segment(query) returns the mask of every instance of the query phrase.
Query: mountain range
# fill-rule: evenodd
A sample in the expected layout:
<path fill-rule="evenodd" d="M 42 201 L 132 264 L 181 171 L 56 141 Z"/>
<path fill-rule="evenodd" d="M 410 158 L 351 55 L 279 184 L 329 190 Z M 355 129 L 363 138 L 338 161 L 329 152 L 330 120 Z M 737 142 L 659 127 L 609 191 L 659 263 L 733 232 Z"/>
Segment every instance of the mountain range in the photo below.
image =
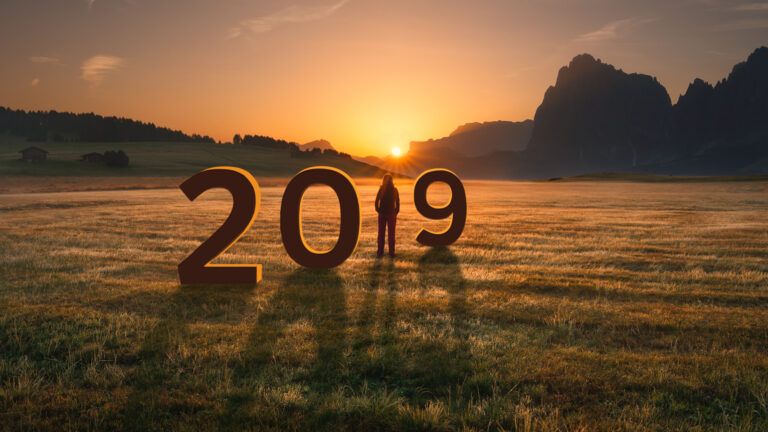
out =
<path fill-rule="evenodd" d="M 653 76 L 636 73 L 627 73 L 588 54 L 578 55 L 559 71 L 555 84 L 548 89 L 532 121 L 473 123 L 461 127 L 445 138 L 412 143 L 408 153 L 403 159 L 386 158 L 379 163 L 384 168 L 414 174 L 435 166 L 447 167 L 466 177 L 493 178 L 538 178 L 610 171 L 643 172 L 678 175 L 756 174 L 768 172 L 768 48 L 762 47 L 754 51 L 745 62 L 735 65 L 728 76 L 714 85 L 696 78 L 674 106 L 665 88 Z"/>

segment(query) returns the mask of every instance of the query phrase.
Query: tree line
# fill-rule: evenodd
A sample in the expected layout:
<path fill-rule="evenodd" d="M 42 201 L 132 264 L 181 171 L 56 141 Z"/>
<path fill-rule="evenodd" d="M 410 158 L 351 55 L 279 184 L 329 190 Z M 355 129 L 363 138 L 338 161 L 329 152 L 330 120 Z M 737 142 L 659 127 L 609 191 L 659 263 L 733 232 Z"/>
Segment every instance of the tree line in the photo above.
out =
<path fill-rule="evenodd" d="M 154 124 L 121 117 L 103 116 L 92 113 L 83 113 L 79 114 L 53 111 L 34 111 L 16 110 L 0 106 L 0 133 L 23 137 L 32 142 L 186 142 L 217 143 L 212 137 L 198 134 L 188 135 L 180 131 L 158 126 Z M 235 134 L 231 144 L 255 146 L 266 148 L 289 150 L 290 156 L 295 158 L 312 157 L 323 155 L 352 159 L 350 154 L 330 149 L 323 150 L 316 148 L 303 150 L 298 143 L 261 135 L 245 135 Z"/>
<path fill-rule="evenodd" d="M 147 123 L 126 118 L 101 116 L 93 113 L 76 114 L 53 111 L 35 111 L 15 110 L 0 106 L 0 132 L 23 137 L 32 142 L 127 142 L 146 141 L 173 142 L 193 142 L 216 143 L 212 137 L 195 134 L 188 135 L 180 131 L 158 126 L 152 123 Z"/>
<path fill-rule="evenodd" d="M 245 135 L 235 134 L 232 140 L 233 145 L 249 145 L 274 149 L 286 149 L 290 151 L 290 155 L 294 158 L 315 157 L 322 155 L 333 156 L 352 159 L 350 154 L 343 152 L 339 152 L 333 149 L 323 149 L 315 148 L 306 150 L 302 150 L 300 144 L 284 140 L 261 135 Z"/>

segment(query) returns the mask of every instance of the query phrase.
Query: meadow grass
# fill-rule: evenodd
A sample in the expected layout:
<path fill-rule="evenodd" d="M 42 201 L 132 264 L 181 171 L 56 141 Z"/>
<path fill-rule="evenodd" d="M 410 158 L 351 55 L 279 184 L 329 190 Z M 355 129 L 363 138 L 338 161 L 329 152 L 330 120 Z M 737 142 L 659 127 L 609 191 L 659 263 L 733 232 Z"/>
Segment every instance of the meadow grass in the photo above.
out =
<path fill-rule="evenodd" d="M 150 185 L 160 182 L 163 177 L 187 177 L 201 170 L 218 165 L 236 165 L 265 177 L 290 177 L 305 168 L 318 165 L 332 165 L 354 176 L 376 176 L 382 173 L 379 169 L 350 159 L 327 155 L 291 159 L 289 149 L 273 149 L 250 145 L 234 145 L 186 142 L 48 142 L 42 143 L 28 142 L 18 137 L 0 134 L 0 175 L 25 178 L 32 182 L 40 182 L 34 177 L 85 177 L 80 187 L 88 188 L 88 182 L 116 182 L 115 178 L 137 177 L 150 178 Z M 130 158 L 130 166 L 121 168 L 109 167 L 103 164 L 80 162 L 81 156 L 91 152 L 102 152 L 123 149 Z M 49 152 L 46 161 L 33 163 L 21 162 L 19 151 L 30 146 L 41 147 Z M 0 192 L 10 192 L 4 188 L 0 183 Z"/>
<path fill-rule="evenodd" d="M 413 241 L 420 227 L 441 228 L 445 223 L 424 221 L 413 209 L 411 184 L 400 184 L 403 211 L 398 221 L 398 258 L 375 260 L 374 186 L 360 186 L 364 220 L 360 244 L 350 260 L 332 271 L 311 271 L 297 267 L 284 252 L 279 233 L 280 187 L 263 187 L 262 210 L 251 231 L 218 262 L 264 264 L 264 280 L 259 286 L 179 286 L 175 266 L 218 227 L 230 209 L 228 194 L 214 190 L 189 203 L 177 189 L 0 195 L 0 428 L 7 430 L 506 430 L 529 431 L 647 430 L 768 430 L 768 183 L 681 184 L 466 182 L 470 213 L 464 236 L 451 248 L 429 249 Z M 338 229 L 336 200 L 326 188 L 312 188 L 304 200 L 304 230 L 314 247 L 331 247 Z M 442 188 L 429 196 L 437 202 L 447 198 Z"/>

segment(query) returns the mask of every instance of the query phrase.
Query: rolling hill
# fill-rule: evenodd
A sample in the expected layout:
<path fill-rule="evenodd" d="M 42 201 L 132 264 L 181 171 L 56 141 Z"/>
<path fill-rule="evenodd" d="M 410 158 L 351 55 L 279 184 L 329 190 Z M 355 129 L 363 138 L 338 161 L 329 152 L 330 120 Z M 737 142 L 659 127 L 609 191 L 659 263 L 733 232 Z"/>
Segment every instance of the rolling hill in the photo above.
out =
<path fill-rule="evenodd" d="M 383 176 L 381 169 L 352 159 L 331 154 L 321 154 L 298 158 L 292 157 L 289 149 L 278 149 L 255 146 L 193 142 L 66 142 L 31 143 L 22 138 L 9 135 L 0 135 L 0 176 L 187 176 L 210 167 L 220 165 L 233 165 L 246 169 L 258 177 L 291 177 L 304 168 L 317 165 L 327 165 L 341 169 L 354 177 Z M 113 168 L 79 161 L 82 154 L 123 149 L 130 158 L 130 166 L 123 168 Z M 48 151 L 48 160 L 38 163 L 21 163 L 19 151 L 32 144 Z"/>

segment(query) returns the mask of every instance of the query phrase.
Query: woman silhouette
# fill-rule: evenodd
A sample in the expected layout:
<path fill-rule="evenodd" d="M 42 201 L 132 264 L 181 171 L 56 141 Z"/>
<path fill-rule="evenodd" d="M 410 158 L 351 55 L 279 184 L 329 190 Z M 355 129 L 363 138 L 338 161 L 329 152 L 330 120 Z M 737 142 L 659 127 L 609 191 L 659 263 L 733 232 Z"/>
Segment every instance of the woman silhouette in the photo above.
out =
<path fill-rule="evenodd" d="M 378 214 L 378 244 L 377 257 L 382 257 L 384 250 L 384 242 L 385 230 L 388 230 L 388 239 L 389 253 L 390 257 L 395 257 L 395 234 L 396 220 L 400 207 L 399 193 L 393 182 L 393 178 L 390 174 L 386 174 L 383 178 L 375 200 L 375 208 Z"/>

